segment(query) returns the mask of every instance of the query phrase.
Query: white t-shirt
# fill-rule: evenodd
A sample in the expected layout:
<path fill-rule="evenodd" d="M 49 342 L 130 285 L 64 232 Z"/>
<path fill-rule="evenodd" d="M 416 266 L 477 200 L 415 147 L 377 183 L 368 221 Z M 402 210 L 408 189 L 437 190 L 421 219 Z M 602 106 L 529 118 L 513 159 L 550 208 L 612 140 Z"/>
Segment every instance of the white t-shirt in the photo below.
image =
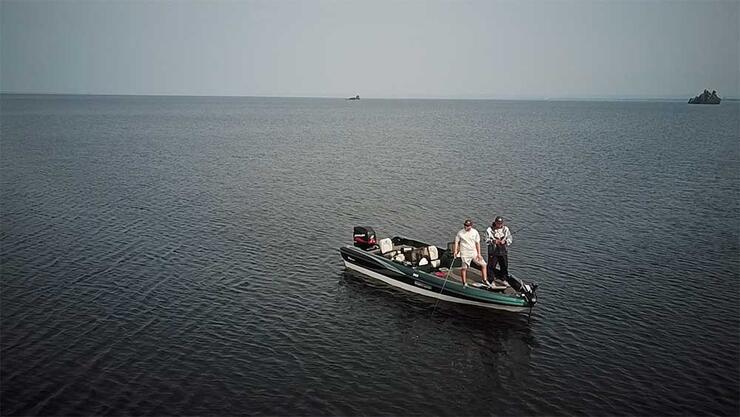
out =
<path fill-rule="evenodd" d="M 459 231 L 456 236 L 455 241 L 459 245 L 460 257 L 467 257 L 471 258 L 477 256 L 476 243 L 480 243 L 480 236 L 478 232 L 475 228 L 471 228 L 469 231 L 465 231 L 465 228 Z"/>

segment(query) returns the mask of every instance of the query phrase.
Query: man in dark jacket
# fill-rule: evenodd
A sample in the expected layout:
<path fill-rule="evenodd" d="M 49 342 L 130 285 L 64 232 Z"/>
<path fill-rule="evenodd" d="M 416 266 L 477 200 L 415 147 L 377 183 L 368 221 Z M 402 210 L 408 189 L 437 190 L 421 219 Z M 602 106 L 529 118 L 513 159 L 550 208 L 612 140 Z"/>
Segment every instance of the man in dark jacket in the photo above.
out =
<path fill-rule="evenodd" d="M 486 229 L 486 240 L 488 243 L 488 275 L 499 279 L 508 285 L 507 279 L 508 275 L 508 247 L 512 242 L 512 236 L 509 228 L 505 225 L 502 216 L 497 216 L 491 226 Z M 495 268 L 498 263 L 501 273 L 497 275 Z"/>

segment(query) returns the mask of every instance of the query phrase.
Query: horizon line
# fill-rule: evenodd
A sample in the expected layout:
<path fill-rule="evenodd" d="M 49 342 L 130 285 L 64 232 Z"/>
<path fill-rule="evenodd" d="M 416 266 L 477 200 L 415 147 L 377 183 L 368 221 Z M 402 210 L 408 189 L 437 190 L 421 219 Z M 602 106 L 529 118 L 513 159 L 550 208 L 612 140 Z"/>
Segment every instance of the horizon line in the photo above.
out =
<path fill-rule="evenodd" d="M 606 95 L 604 96 L 478 96 L 402 96 L 391 97 L 375 96 L 365 97 L 366 100 L 468 100 L 493 101 L 678 101 L 689 100 L 683 96 L 612 96 Z M 6 92 L 0 91 L 0 95 L 31 96 L 87 96 L 120 97 L 187 97 L 220 98 L 263 98 L 328 99 L 346 100 L 355 96 L 348 97 L 344 96 L 280 95 L 222 95 L 200 94 L 155 94 L 149 93 L 145 94 L 123 93 L 69 93 L 47 92 L 43 93 L 35 92 Z M 736 97 L 719 97 L 723 100 L 740 101 L 740 96 Z"/>

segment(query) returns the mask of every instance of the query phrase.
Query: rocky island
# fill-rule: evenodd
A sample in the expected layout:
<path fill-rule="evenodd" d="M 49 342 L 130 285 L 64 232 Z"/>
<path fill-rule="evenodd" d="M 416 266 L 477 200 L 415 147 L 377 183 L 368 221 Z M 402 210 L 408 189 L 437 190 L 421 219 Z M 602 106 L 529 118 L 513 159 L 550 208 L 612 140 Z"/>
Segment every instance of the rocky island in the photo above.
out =
<path fill-rule="evenodd" d="M 717 94 L 716 90 L 714 90 L 710 93 L 706 88 L 703 93 L 693 98 L 689 99 L 688 104 L 720 104 L 721 98 Z"/>

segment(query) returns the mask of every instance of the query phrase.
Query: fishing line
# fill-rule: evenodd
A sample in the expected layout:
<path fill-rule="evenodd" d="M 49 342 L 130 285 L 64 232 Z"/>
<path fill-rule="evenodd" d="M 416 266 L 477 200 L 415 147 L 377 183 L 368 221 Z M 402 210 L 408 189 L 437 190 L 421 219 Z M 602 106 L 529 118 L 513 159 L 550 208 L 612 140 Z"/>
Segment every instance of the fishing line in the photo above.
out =
<path fill-rule="evenodd" d="M 521 231 L 529 229 L 534 225 L 545 222 L 547 220 L 538 220 L 540 221 L 535 221 L 519 228 L 516 230 L 511 232 L 512 235 Z"/>
<path fill-rule="evenodd" d="M 440 290 L 440 295 L 441 295 L 445 287 L 447 281 L 451 273 L 454 262 L 457 257 L 458 256 L 454 256 L 452 261 L 451 262 L 446 276 L 443 285 Z M 437 302 L 436 300 L 432 313 L 431 314 L 432 316 L 441 298 L 437 298 Z"/>

